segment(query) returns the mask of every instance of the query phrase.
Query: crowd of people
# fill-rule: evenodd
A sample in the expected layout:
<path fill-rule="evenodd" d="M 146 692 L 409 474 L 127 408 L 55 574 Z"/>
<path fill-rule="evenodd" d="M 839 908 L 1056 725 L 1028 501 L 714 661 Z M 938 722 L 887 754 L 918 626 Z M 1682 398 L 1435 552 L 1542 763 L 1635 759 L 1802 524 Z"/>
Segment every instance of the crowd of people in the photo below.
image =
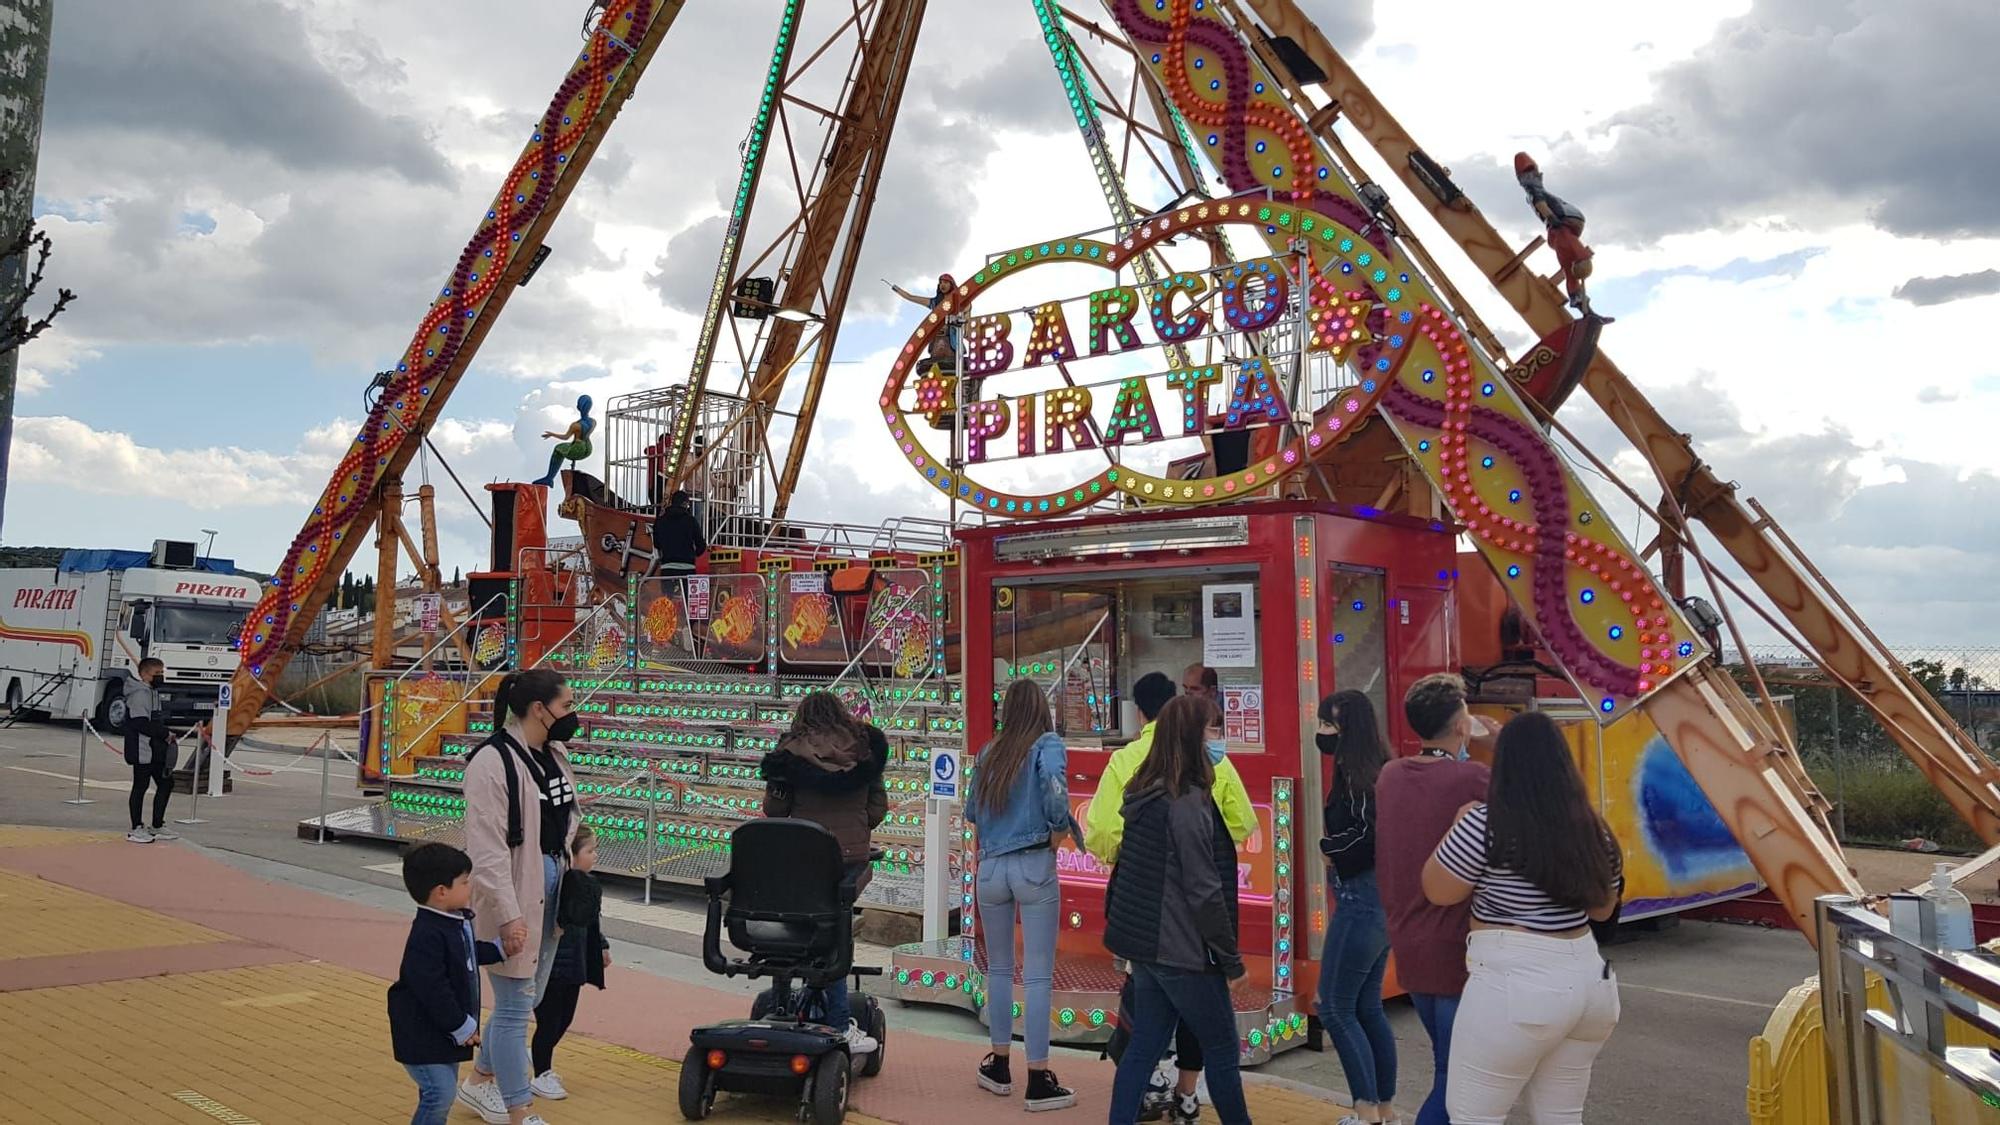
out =
<path fill-rule="evenodd" d="M 1431 1042 L 1435 1077 L 1415 1125 L 1499 1125 L 1521 1100 L 1535 1123 L 1580 1122 L 1594 1060 L 1618 1021 L 1618 990 L 1592 928 L 1613 923 L 1623 886 L 1617 841 L 1592 806 L 1560 730 L 1545 714 L 1521 714 L 1496 733 L 1489 766 L 1471 760 L 1470 744 L 1493 733 L 1469 712 L 1462 680 L 1447 673 L 1411 684 L 1402 707 L 1422 751 L 1396 759 L 1369 697 L 1341 690 L 1317 704 L 1317 746 L 1329 765 L 1321 841 L 1333 902 L 1320 963 L 1316 1017 L 1334 1046 L 1355 1106 L 1340 1125 L 1396 1123 L 1397 1048 L 1381 1002 L 1390 957 Z M 980 1089 L 1011 1097 L 1016 968 L 1019 964 L 1028 1110 L 1060 1110 L 1078 1102 L 1050 1067 L 1050 1020 L 1060 896 L 1056 848 L 1069 838 L 1108 867 L 1103 945 L 1124 968 L 1109 1121 L 1198 1121 L 1200 1084 L 1224 1125 L 1247 1123 L 1231 983 L 1246 974 L 1239 944 L 1238 850 L 1257 828 L 1250 797 L 1226 750 L 1216 673 L 1195 665 L 1176 683 L 1162 672 L 1143 675 L 1130 691 L 1145 725 L 1110 758 L 1081 823 L 1072 814 L 1066 749 L 1044 690 L 1025 679 L 1005 689 L 996 737 L 979 752 L 964 812 L 978 828 L 975 893 L 985 938 L 991 1049 L 976 1067 Z M 442 1123 L 456 1100 L 493 1125 L 545 1125 L 533 1103 L 569 1097 L 553 1061 L 586 984 L 602 989 L 612 955 L 601 931 L 594 842 L 563 747 L 579 730 L 573 693 L 558 673 L 538 668 L 504 677 L 495 696 L 496 730 L 466 759 L 465 849 L 426 843 L 405 856 L 404 882 L 419 908 L 388 1003 L 394 1050 L 420 1092 L 413 1125 Z M 761 762 L 765 814 L 816 821 L 839 841 L 850 890 L 866 886 L 873 831 L 887 815 L 887 739 L 828 692 L 802 698 L 787 732 Z M 853 1019 L 844 980 L 824 989 L 822 1015 L 855 1056 L 880 1047 Z M 480 966 L 485 967 L 493 1008 L 482 1032 Z"/>
<path fill-rule="evenodd" d="M 1397 759 L 1369 697 L 1351 689 L 1318 702 L 1316 744 L 1330 766 L 1321 838 L 1332 904 L 1319 970 L 1316 1017 L 1334 1046 L 1354 1105 L 1340 1125 L 1396 1124 L 1397 1051 L 1381 998 L 1390 958 L 1432 1044 L 1434 1084 L 1413 1119 L 1419 1125 L 1504 1123 L 1518 1100 L 1536 1123 L 1580 1122 L 1593 1062 L 1618 1021 L 1618 990 L 1592 928 L 1613 922 L 1622 891 L 1619 846 L 1591 803 L 1559 727 L 1544 714 L 1521 714 L 1497 732 L 1469 712 L 1463 680 L 1447 673 L 1412 683 L 1402 705 L 1421 752 Z M 976 890 L 987 951 L 992 1049 L 977 1067 L 980 1088 L 1009 1096 L 1017 920 L 1030 1110 L 1067 1108 L 1077 1101 L 1047 1067 L 1058 891 L 1053 850 L 1066 834 L 1109 868 L 1103 945 L 1126 967 L 1109 1122 L 1199 1120 L 1199 1082 L 1224 1125 L 1250 1122 L 1238 1068 L 1236 1017 L 1229 984 L 1246 972 L 1238 944 L 1237 851 L 1256 826 L 1248 794 L 1227 755 L 1214 670 L 1191 666 L 1176 687 L 1162 672 L 1140 677 L 1130 694 L 1146 725 L 1110 758 L 1080 825 L 1071 817 L 1066 751 L 1040 687 L 1022 680 L 1005 691 L 999 735 L 982 752 L 966 815 L 980 826 Z M 1471 743 L 1492 737 L 1492 767 L 1470 759 Z M 1173 1080 L 1156 1077 L 1171 1045 Z"/>

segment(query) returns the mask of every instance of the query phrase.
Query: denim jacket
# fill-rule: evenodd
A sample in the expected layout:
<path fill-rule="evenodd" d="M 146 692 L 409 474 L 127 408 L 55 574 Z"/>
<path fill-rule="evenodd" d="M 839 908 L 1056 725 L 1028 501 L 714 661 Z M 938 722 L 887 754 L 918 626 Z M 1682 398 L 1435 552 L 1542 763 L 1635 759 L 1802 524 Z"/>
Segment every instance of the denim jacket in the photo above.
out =
<path fill-rule="evenodd" d="M 1067 785 L 1066 749 L 1058 734 L 1045 732 L 1031 748 L 1031 753 L 1015 779 L 1002 808 L 982 808 L 977 798 L 969 796 L 964 810 L 967 821 L 979 827 L 977 856 L 980 860 L 1019 851 L 1049 842 L 1053 835 L 1066 832 L 1082 838 L 1071 815 Z"/>

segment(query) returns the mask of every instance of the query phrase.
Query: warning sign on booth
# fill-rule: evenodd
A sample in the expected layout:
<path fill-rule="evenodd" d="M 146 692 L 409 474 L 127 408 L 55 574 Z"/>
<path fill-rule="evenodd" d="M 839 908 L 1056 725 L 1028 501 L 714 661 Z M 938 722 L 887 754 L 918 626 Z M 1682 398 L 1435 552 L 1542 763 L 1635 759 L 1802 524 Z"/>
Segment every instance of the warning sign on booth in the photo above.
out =
<path fill-rule="evenodd" d="M 1224 686 L 1223 692 L 1225 737 L 1231 741 L 1259 745 L 1263 743 L 1264 718 L 1261 686 L 1236 687 Z"/>

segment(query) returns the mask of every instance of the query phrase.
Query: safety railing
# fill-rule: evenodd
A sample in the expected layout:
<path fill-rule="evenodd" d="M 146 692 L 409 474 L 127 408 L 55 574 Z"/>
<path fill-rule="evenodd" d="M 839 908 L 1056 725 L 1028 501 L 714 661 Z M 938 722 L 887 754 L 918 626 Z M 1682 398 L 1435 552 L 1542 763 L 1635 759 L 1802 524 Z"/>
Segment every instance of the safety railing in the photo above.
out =
<path fill-rule="evenodd" d="M 1919 895 L 1896 895 L 1891 899 L 1891 916 L 1911 920 L 1898 926 L 1848 896 L 1824 896 L 1815 905 L 1820 957 L 1820 1013 L 1824 1034 L 1828 1100 L 1824 1119 L 1838 1125 L 1898 1125 L 1905 1122 L 1973 1122 L 2000 1119 L 2000 959 L 1983 951 L 1953 952 L 1936 947 L 1937 926 L 1931 902 Z"/>

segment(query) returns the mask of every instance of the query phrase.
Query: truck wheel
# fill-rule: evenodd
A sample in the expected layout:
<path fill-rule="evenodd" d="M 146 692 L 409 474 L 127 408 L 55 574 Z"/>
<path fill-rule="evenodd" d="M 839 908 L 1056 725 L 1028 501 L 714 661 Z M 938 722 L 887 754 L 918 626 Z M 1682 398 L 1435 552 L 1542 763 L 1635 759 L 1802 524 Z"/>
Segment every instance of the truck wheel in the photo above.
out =
<path fill-rule="evenodd" d="M 23 702 L 23 690 L 19 678 L 11 679 L 7 688 L 5 698 L 5 705 L 7 713 L 11 715 L 19 713 Z"/>
<path fill-rule="evenodd" d="M 127 717 L 127 708 L 122 691 L 114 689 L 104 696 L 97 707 L 95 721 L 102 733 L 121 733 Z"/>

